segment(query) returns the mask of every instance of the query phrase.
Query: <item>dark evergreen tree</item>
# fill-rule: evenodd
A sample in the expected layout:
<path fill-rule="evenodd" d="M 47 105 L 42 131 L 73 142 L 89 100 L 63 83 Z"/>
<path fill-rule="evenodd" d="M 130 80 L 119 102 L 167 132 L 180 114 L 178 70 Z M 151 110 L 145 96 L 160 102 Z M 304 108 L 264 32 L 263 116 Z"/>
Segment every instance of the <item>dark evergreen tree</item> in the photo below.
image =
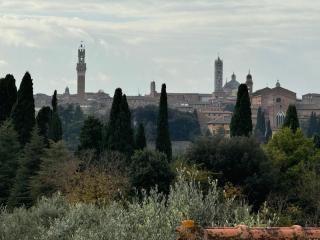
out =
<path fill-rule="evenodd" d="M 80 133 L 80 144 L 78 148 L 79 151 L 93 149 L 98 155 L 101 151 L 102 143 L 102 132 L 103 126 L 100 120 L 96 118 L 93 116 L 89 116 L 85 121 Z"/>
<path fill-rule="evenodd" d="M 320 148 L 320 135 L 319 134 L 315 134 L 313 140 L 316 148 Z"/>
<path fill-rule="evenodd" d="M 49 139 L 53 140 L 55 142 L 62 140 L 62 124 L 58 113 L 57 102 L 57 91 L 55 90 L 53 95 L 52 98 L 52 115 L 50 120 L 49 129 L 49 134 L 48 132 Z"/>
<path fill-rule="evenodd" d="M 255 127 L 254 134 L 257 140 L 261 143 L 265 141 L 265 135 L 266 129 L 265 120 L 264 111 L 259 106 L 257 113 L 257 122 Z"/>
<path fill-rule="evenodd" d="M 315 112 L 312 112 L 309 119 L 308 123 L 307 136 L 309 137 L 313 137 L 318 131 L 318 120 Z"/>
<path fill-rule="evenodd" d="M 14 129 L 13 124 L 9 121 L 5 121 L 0 127 L 0 205 L 6 205 L 7 201 L 9 197 L 10 191 L 13 186 L 16 173 L 16 170 L 18 166 L 18 160 L 19 156 L 20 146 L 18 139 L 18 134 Z"/>
<path fill-rule="evenodd" d="M 272 134 L 272 132 L 270 120 L 268 120 L 265 134 L 265 141 L 268 142 L 272 137 L 273 132 Z"/>
<path fill-rule="evenodd" d="M 122 92 L 121 88 L 117 88 L 114 94 L 112 106 L 110 112 L 109 121 L 106 128 L 105 129 L 105 137 L 104 143 L 105 147 L 109 150 L 116 150 L 120 149 L 119 142 L 121 142 L 120 125 L 119 119 L 120 111 L 120 107 L 122 99 Z"/>
<path fill-rule="evenodd" d="M 288 109 L 286 113 L 286 115 L 283 126 L 284 127 L 290 128 L 293 132 L 297 132 L 296 131 L 300 126 L 298 117 L 296 107 L 295 105 L 289 105 Z"/>
<path fill-rule="evenodd" d="M 139 123 L 136 134 L 135 139 L 135 149 L 138 150 L 143 150 L 147 146 L 145 134 L 144 125 L 141 123 Z"/>
<path fill-rule="evenodd" d="M 52 111 L 50 107 L 46 106 L 43 106 L 39 111 L 37 115 L 36 120 L 39 132 L 39 135 L 43 137 L 46 144 L 48 147 L 48 137 L 49 127 L 52 115 Z"/>
<path fill-rule="evenodd" d="M 17 102 L 13 108 L 11 116 L 15 129 L 18 133 L 20 142 L 23 147 L 30 139 L 32 130 L 35 124 L 35 108 L 33 94 L 33 81 L 30 75 L 27 71 L 21 82 L 19 90 L 17 94 Z"/>
<path fill-rule="evenodd" d="M 132 158 L 132 161 L 129 174 L 130 180 L 131 185 L 138 190 L 144 190 L 148 191 L 153 187 L 157 186 L 160 192 L 168 193 L 171 181 L 172 181 L 174 176 L 171 170 L 167 159 L 165 154 L 160 152 L 146 149 L 142 150 L 136 151 Z"/>
<path fill-rule="evenodd" d="M 9 118 L 13 107 L 16 102 L 17 98 L 17 89 L 15 84 L 15 80 L 13 76 L 13 75 L 8 74 L 5 78 L 1 79 L 0 80 L 0 124 L 4 121 Z"/>
<path fill-rule="evenodd" d="M 251 109 L 250 96 L 249 98 L 248 88 L 246 84 L 241 84 L 239 87 L 237 96 L 237 100 L 230 126 L 230 132 L 232 137 L 237 136 L 250 136 L 252 132 L 252 126 Z"/>
<path fill-rule="evenodd" d="M 32 132 L 32 136 L 30 142 L 26 144 L 24 148 L 20 159 L 19 160 L 19 167 L 15 178 L 15 182 L 13 187 L 11 191 L 8 203 L 9 208 L 18 207 L 24 205 L 27 207 L 33 206 L 32 205 L 36 199 L 32 199 L 30 188 L 31 180 L 36 174 L 39 170 L 39 165 L 40 167 L 41 160 L 40 160 L 45 148 L 44 140 L 39 136 L 36 127 Z"/>
<path fill-rule="evenodd" d="M 172 148 L 169 131 L 168 116 L 168 107 L 167 100 L 166 85 L 162 84 L 161 94 L 160 99 L 159 112 L 158 117 L 157 128 L 156 149 L 160 152 L 161 152 L 165 153 L 169 161 L 172 159 Z"/>
<path fill-rule="evenodd" d="M 120 149 L 117 150 L 119 151 L 127 155 L 127 156 L 131 156 L 133 152 L 134 146 L 134 141 L 133 130 L 131 120 L 131 114 L 127 101 L 126 95 L 123 95 L 121 100 L 120 107 L 119 123 L 120 127 Z"/>

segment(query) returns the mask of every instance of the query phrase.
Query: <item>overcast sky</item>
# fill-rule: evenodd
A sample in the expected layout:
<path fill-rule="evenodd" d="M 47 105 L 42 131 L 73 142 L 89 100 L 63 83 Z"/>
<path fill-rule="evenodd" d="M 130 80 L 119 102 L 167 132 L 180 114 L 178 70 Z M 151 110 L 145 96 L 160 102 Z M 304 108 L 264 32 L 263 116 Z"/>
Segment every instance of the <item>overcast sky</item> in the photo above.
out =
<path fill-rule="evenodd" d="M 19 84 L 24 72 L 28 70 L 34 79 L 34 92 L 52 93 L 55 88 L 61 93 L 67 85 L 73 94 L 76 90 L 76 73 L 77 49 L 82 39 L 86 45 L 87 79 L 86 91 L 96 92 L 100 89 L 113 95 L 114 88 L 120 87 L 129 95 L 149 93 L 149 81 L 156 80 L 158 90 L 161 83 L 165 81 L 169 92 L 194 92 L 209 93 L 213 92 L 214 59 L 219 55 L 224 61 L 224 79 L 229 78 L 234 70 L 239 82 L 244 82 L 249 69 L 253 76 L 255 90 L 266 86 L 273 87 L 278 78 L 283 86 L 300 94 L 320 91 L 320 0 L 108 0 L 0 0 L 0 76 L 10 73 L 14 74 Z"/>

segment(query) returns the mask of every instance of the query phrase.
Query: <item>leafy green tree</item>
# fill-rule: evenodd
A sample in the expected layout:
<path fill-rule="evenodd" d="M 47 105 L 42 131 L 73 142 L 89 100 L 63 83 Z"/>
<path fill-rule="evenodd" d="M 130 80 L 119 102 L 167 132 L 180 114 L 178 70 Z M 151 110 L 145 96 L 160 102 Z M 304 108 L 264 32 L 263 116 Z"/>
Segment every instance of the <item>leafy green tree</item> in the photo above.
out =
<path fill-rule="evenodd" d="M 230 132 L 232 137 L 239 136 L 245 136 L 247 137 L 251 135 L 253 126 L 252 128 L 251 106 L 250 99 L 248 91 L 248 88 L 246 84 L 241 84 L 239 87 L 237 96 L 237 100 L 233 115 L 231 121 L 230 128 Z"/>
<path fill-rule="evenodd" d="M 272 132 L 270 120 L 268 120 L 265 134 L 265 139 L 267 143 L 272 137 L 273 133 L 274 132 Z"/>
<path fill-rule="evenodd" d="M 217 176 L 221 185 L 231 183 L 235 186 L 239 186 L 252 204 L 256 207 L 259 207 L 261 203 L 265 201 L 268 194 L 271 189 L 273 182 L 272 172 L 270 172 L 270 165 L 267 157 L 260 145 L 254 138 L 242 137 L 225 138 L 219 137 L 203 137 L 198 139 L 187 149 L 186 156 L 187 161 L 191 164 L 202 166 L 203 170 L 212 172 Z"/>
<path fill-rule="evenodd" d="M 308 125 L 307 134 L 308 137 L 312 137 L 317 133 L 319 132 L 318 125 L 318 119 L 315 112 L 312 112 L 308 121 Z"/>
<path fill-rule="evenodd" d="M 51 119 L 52 115 L 52 111 L 50 107 L 46 106 L 43 106 L 39 111 L 37 115 L 36 120 L 39 131 L 39 135 L 43 137 L 46 144 L 48 146 L 49 143 L 48 138 L 49 130 L 49 126 Z"/>
<path fill-rule="evenodd" d="M 40 165 L 42 156 L 45 148 L 44 140 L 39 136 L 36 127 L 32 132 L 32 136 L 30 142 L 26 144 L 24 148 L 21 156 L 19 160 L 19 166 L 16 174 L 15 181 L 13 188 L 12 188 L 8 202 L 8 205 L 10 208 L 17 207 L 24 205 L 29 208 L 33 204 L 35 199 L 32 198 L 30 188 L 32 176 L 33 178 L 39 170 Z"/>
<path fill-rule="evenodd" d="M 30 140 L 31 136 L 31 132 L 35 125 L 35 108 L 33 94 L 33 81 L 30 75 L 27 71 L 21 82 L 20 87 L 17 94 L 17 102 L 13 108 L 11 116 L 15 129 L 19 135 L 19 140 L 22 146 L 24 146 Z"/>
<path fill-rule="evenodd" d="M 166 155 L 157 151 L 145 149 L 143 150 L 136 151 L 132 158 L 132 162 L 130 170 L 130 181 L 132 186 L 139 190 L 145 189 L 143 190 L 149 191 L 153 187 L 157 186 L 159 191 L 162 192 L 168 193 L 170 184 L 173 179 L 173 173 L 171 172 L 169 164 Z"/>
<path fill-rule="evenodd" d="M 286 113 L 286 115 L 283 126 L 285 128 L 289 128 L 294 132 L 296 132 L 298 128 L 300 128 L 299 120 L 298 117 L 296 107 L 295 105 L 289 105 L 288 109 Z"/>
<path fill-rule="evenodd" d="M 18 161 L 20 149 L 20 145 L 18 139 L 18 135 L 14 129 L 13 124 L 9 121 L 5 121 L 0 127 L 0 206 L 6 204 L 9 197 L 10 191 L 13 186 L 16 173 L 16 170 L 18 166 Z"/>
<path fill-rule="evenodd" d="M 147 146 L 145 134 L 144 125 L 141 123 L 139 123 L 136 134 L 135 139 L 135 149 L 138 150 L 143 150 Z"/>
<path fill-rule="evenodd" d="M 319 149 L 315 148 L 312 139 L 305 137 L 301 129 L 297 129 L 294 133 L 290 128 L 283 128 L 273 136 L 273 137 L 265 147 L 266 152 L 272 164 L 272 171 L 275 177 L 275 183 L 273 191 L 277 196 L 281 196 L 287 200 L 286 205 L 291 205 L 298 209 L 302 210 L 305 214 L 313 214 L 319 210 L 319 196 L 318 192 L 320 188 L 318 184 L 315 186 L 315 179 L 319 179 L 318 167 L 320 162 L 320 153 Z M 294 217 L 294 223 L 303 224 L 301 213 Z M 312 187 L 316 187 L 315 189 L 311 190 Z M 285 212 L 289 212 L 287 208 Z M 306 195 L 305 191 L 309 192 Z M 310 215 L 307 218 L 311 219 Z"/>
<path fill-rule="evenodd" d="M 102 141 L 102 135 L 103 125 L 100 120 L 96 118 L 93 116 L 89 116 L 85 121 L 80 133 L 80 144 L 78 148 L 78 150 L 86 150 L 93 149 L 98 155 L 101 151 Z"/>
<path fill-rule="evenodd" d="M 52 115 L 50 121 L 49 127 L 49 131 L 48 136 L 49 134 L 49 139 L 53 140 L 55 142 L 62 140 L 62 134 L 63 136 L 62 130 L 62 126 L 60 118 L 58 112 L 58 108 L 57 91 L 55 90 L 53 95 L 52 98 Z"/>
<path fill-rule="evenodd" d="M 4 121 L 9 118 L 13 107 L 16 102 L 17 98 L 17 89 L 15 84 L 15 80 L 13 76 L 13 75 L 8 74 L 5 78 L 1 79 L 0 80 L 0 124 Z"/>
<path fill-rule="evenodd" d="M 160 152 L 161 152 L 165 153 L 169 161 L 172 159 L 172 149 L 169 131 L 168 116 L 168 105 L 167 100 L 166 85 L 162 84 L 161 94 L 160 99 L 159 112 L 158 117 L 157 128 L 156 149 Z"/>

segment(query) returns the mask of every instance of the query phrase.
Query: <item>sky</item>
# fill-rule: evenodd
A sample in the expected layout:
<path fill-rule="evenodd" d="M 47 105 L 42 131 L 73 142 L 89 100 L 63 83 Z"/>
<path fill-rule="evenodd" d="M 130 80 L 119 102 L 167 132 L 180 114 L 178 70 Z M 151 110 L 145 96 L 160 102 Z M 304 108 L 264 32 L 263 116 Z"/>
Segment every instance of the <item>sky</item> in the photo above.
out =
<path fill-rule="evenodd" d="M 61 94 L 67 85 L 72 93 L 76 93 L 76 73 L 77 51 L 81 41 L 85 43 L 87 68 L 86 79 L 86 92 L 96 92 L 101 89 L 112 96 L 115 88 L 121 87 L 127 95 L 148 94 L 150 82 L 154 80 L 159 91 L 161 83 L 167 83 L 167 92 L 189 92 L 210 93 L 214 91 L 214 61 L 218 55 L 224 60 L 224 78 L 229 80 L 234 71 L 239 82 L 244 82 L 249 69 L 253 75 L 254 91 L 267 86 L 273 87 L 278 79 L 282 86 L 296 92 L 300 95 L 308 93 L 320 93 L 320 0 L 85 0 L 0 0 L 0 77 L 10 73 L 14 75 L 19 85 L 24 72 L 29 70 L 34 80 L 34 92 L 52 94 L 56 88 Z"/>

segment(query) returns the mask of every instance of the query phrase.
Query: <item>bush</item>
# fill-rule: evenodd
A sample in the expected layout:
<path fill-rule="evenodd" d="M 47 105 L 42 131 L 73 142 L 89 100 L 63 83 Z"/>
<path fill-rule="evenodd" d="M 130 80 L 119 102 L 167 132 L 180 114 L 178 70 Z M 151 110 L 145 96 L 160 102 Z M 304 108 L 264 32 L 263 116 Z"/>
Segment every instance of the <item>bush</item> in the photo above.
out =
<path fill-rule="evenodd" d="M 272 186 L 273 177 L 270 173 L 270 165 L 269 160 L 257 141 L 253 138 L 241 137 L 235 137 L 230 139 L 218 137 L 201 137 L 191 145 L 187 151 L 186 158 L 189 162 L 202 166 L 204 169 L 220 175 L 219 182 L 223 185 L 229 182 L 242 188 L 245 195 L 248 196 L 249 202 L 253 204 L 258 209 L 259 205 L 263 203 Z"/>
<path fill-rule="evenodd" d="M 173 174 L 171 171 L 166 155 L 157 151 L 145 149 L 143 150 L 136 151 L 131 160 L 132 161 L 130 169 L 130 181 L 132 186 L 138 190 L 144 189 L 148 191 L 156 186 L 160 192 L 168 192 L 170 184 L 173 178 Z"/>
<path fill-rule="evenodd" d="M 206 195 L 195 181 L 186 181 L 184 176 L 185 172 L 181 172 L 171 189 L 167 199 L 153 189 L 149 196 L 144 195 L 141 201 L 126 202 L 125 207 L 115 202 L 108 205 L 100 206 L 82 203 L 74 204 L 68 204 L 62 196 L 58 194 L 49 199 L 44 198 L 35 206 L 27 210 L 23 208 L 15 209 L 12 214 L 3 209 L 0 214 L 0 239 L 10 240 L 23 239 L 52 240 L 56 239 L 71 240 L 97 240 L 104 239 L 121 240 L 125 239 L 138 240 L 147 240 L 152 239 L 171 240 L 176 239 L 175 227 L 179 225 L 181 220 L 188 219 L 195 219 L 203 226 L 207 225 L 218 226 L 233 226 L 239 224 L 246 224 L 250 226 L 268 226 L 276 224 L 276 218 L 264 218 L 267 214 L 251 214 L 249 205 L 232 199 L 225 198 L 223 192 L 218 189 L 216 181 L 210 181 L 210 187 Z"/>

